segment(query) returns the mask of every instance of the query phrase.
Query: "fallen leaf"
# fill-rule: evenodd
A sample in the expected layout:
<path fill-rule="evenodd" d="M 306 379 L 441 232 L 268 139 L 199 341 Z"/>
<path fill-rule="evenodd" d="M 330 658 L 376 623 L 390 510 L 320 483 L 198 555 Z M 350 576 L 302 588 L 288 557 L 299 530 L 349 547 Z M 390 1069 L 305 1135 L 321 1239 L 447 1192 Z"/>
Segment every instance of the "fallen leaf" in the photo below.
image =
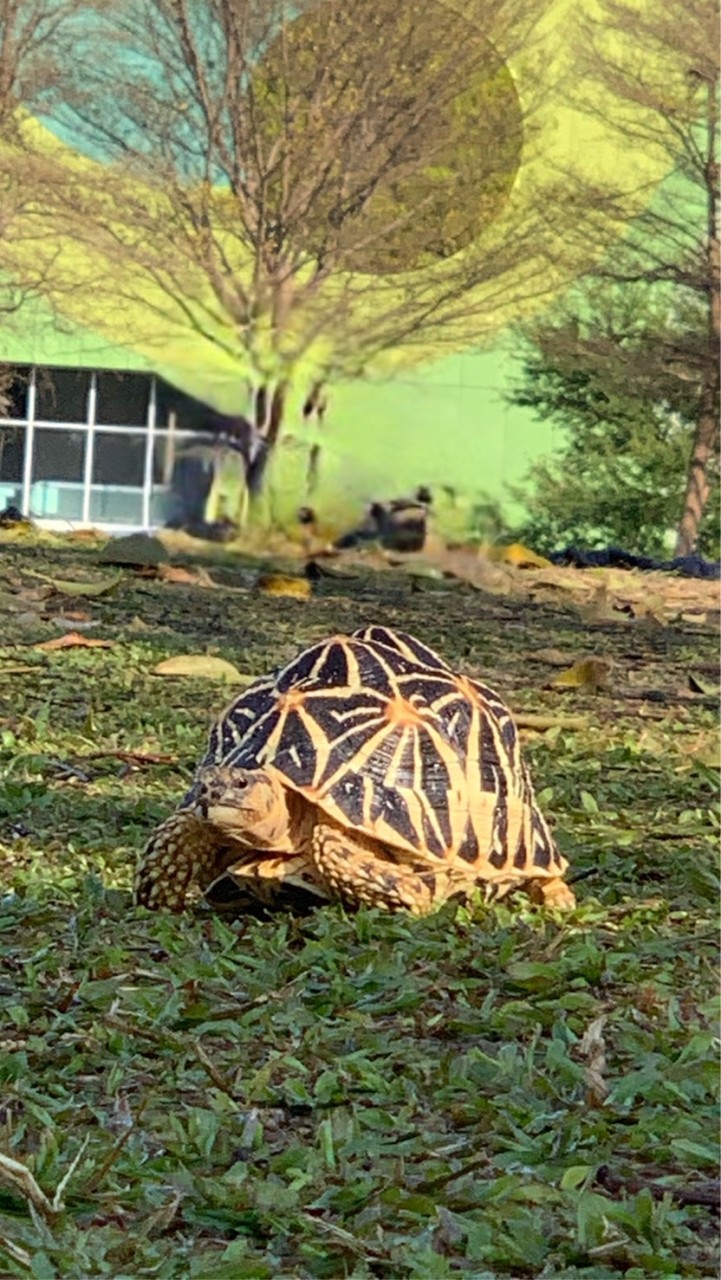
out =
<path fill-rule="evenodd" d="M 47 620 L 54 626 L 65 631 L 74 624 L 75 629 L 87 630 L 98 625 L 97 622 L 91 620 L 88 615 L 83 615 L 75 611 L 69 611 L 65 613 L 49 616 Z"/>
<path fill-rule="evenodd" d="M 120 574 L 111 579 L 103 579 L 92 581 L 73 581 L 54 578 L 50 576 L 36 571 L 26 570 L 29 575 L 43 580 L 49 583 L 56 592 L 69 596 L 86 597 L 97 597 L 108 593 L 116 588 L 122 580 L 123 575 Z"/>
<path fill-rule="evenodd" d="M 76 647 L 108 649 L 114 647 L 112 641 L 89 637 L 74 631 L 44 642 L 38 643 L 32 646 L 35 649 L 50 651 Z"/>
<path fill-rule="evenodd" d="M 570 668 L 553 678 L 549 683 L 550 687 L 569 688 L 601 689 L 606 687 L 611 667 L 609 660 L 597 657 L 590 657 L 580 660 L 573 664 Z"/>
<path fill-rule="evenodd" d="M 586 622 L 619 622 L 623 620 L 630 621 L 631 615 L 630 610 L 626 610 L 613 595 L 610 595 L 605 584 L 597 586 L 591 598 L 578 606 L 578 612 Z"/>
<path fill-rule="evenodd" d="M 573 663 L 573 655 L 567 652 L 551 648 L 541 649 L 525 654 L 526 661 L 542 662 L 548 665 L 564 667 Z"/>
<path fill-rule="evenodd" d="M 555 728 L 572 731 L 587 729 L 589 723 L 588 719 L 582 716 L 574 717 L 557 716 L 552 714 L 548 715 L 523 712 L 519 712 L 512 715 L 517 728 L 538 731 L 544 731 Z"/>
<path fill-rule="evenodd" d="M 689 688 L 693 692 L 709 696 L 715 695 L 719 693 L 719 686 L 703 679 L 692 673 L 689 676 Z"/>
<path fill-rule="evenodd" d="M 707 612 L 687 612 L 679 614 L 682 621 L 698 625 L 704 625 L 707 621 Z"/>
<path fill-rule="evenodd" d="M 180 566 L 165 564 L 159 564 L 157 572 L 157 576 L 164 581 L 178 584 L 199 586 L 218 589 L 218 585 L 203 568 L 193 570 Z"/>
<path fill-rule="evenodd" d="M 75 757 L 79 760 L 97 760 L 109 758 L 118 759 L 126 763 L 143 764 L 172 764 L 177 763 L 178 757 L 173 755 L 139 751 L 117 749 L 113 750 L 101 751 Z"/>
<path fill-rule="evenodd" d="M 578 1044 L 578 1053 L 585 1061 L 584 1075 L 586 1087 L 586 1105 L 590 1108 L 598 1108 L 604 1105 L 609 1089 L 605 1079 L 606 1061 L 606 1047 L 602 1032 L 606 1021 L 606 1015 L 601 1015 L 591 1022 Z"/>
<path fill-rule="evenodd" d="M 72 530 L 65 534 L 66 540 L 71 542 L 88 543 L 95 543 L 99 541 L 105 543 L 108 541 L 108 535 L 99 529 L 91 528 L 80 529 Z"/>
<path fill-rule="evenodd" d="M 506 546 L 487 546 L 480 549 L 481 554 L 493 562 L 506 564 L 521 568 L 552 568 L 552 562 L 534 552 L 520 543 L 517 542 Z"/>
<path fill-rule="evenodd" d="M 182 676 L 230 681 L 240 684 L 250 684 L 255 677 L 241 674 L 234 665 L 223 659 L 205 654 L 197 655 L 178 655 L 162 661 L 153 670 L 152 674 L 166 676 Z"/>
<path fill-rule="evenodd" d="M 306 578 L 297 578 L 289 576 L 269 574 L 270 575 L 262 575 L 257 579 L 256 586 L 263 594 L 305 600 L 311 596 L 311 582 Z"/>

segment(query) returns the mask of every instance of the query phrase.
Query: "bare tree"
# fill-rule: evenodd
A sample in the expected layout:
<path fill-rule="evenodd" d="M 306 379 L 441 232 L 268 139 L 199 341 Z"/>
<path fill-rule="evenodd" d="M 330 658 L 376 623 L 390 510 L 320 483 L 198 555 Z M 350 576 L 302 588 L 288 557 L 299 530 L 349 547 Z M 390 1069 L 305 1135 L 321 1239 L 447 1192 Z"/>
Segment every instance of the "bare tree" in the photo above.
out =
<path fill-rule="evenodd" d="M 338 0 L 295 4 L 292 13 L 282 0 L 130 0 L 92 5 L 53 113 L 84 145 L 111 161 L 98 184 L 98 171 L 77 175 L 72 201 L 73 235 L 84 235 L 95 264 L 102 259 L 116 305 L 140 300 L 165 334 L 181 330 L 197 335 L 199 361 L 206 343 L 227 354 L 250 385 L 257 448 L 248 462 L 248 488 L 257 493 L 281 432 L 289 392 L 300 380 L 303 402 L 317 404 L 327 380 L 360 374 L 402 349 L 407 359 L 483 340 L 502 305 L 512 314 L 522 299 L 558 288 L 559 269 L 550 270 L 539 187 L 515 183 L 521 155 L 535 150 L 533 76 L 529 74 L 523 107 L 504 59 L 521 47 L 532 68 L 534 28 L 553 0 L 474 0 L 461 15 L 429 0 L 369 0 L 360 7 Z"/>
<path fill-rule="evenodd" d="M 719 361 L 721 338 L 721 268 L 719 252 L 719 14 L 715 0 L 634 0 L 600 0 L 597 18 L 583 23 L 576 56 L 577 84 L 575 96 L 589 113 L 602 113 L 622 143 L 643 149 L 666 176 L 659 189 L 629 191 L 573 173 L 566 174 L 570 233 L 585 238 L 606 234 L 609 223 L 619 227 L 619 245 L 594 273 L 604 279 L 630 285 L 644 284 L 659 303 L 666 297 L 668 308 L 678 316 L 703 314 L 703 324 L 691 323 L 675 347 L 667 342 L 656 354 L 660 379 L 674 375 L 696 391 L 695 433 L 677 539 L 676 555 L 690 554 L 697 544 L 699 523 L 709 496 L 709 477 L 719 449 Z"/>
<path fill-rule="evenodd" d="M 52 278 L 59 288 L 59 276 L 53 278 L 53 268 L 58 258 L 58 249 L 48 241 L 46 217 L 52 206 L 53 194 L 65 179 L 57 154 L 31 113 L 40 110 L 57 88 L 71 46 L 70 19 L 77 13 L 80 0 L 0 0 L 0 313 L 16 312 L 31 296 L 48 287 Z"/>

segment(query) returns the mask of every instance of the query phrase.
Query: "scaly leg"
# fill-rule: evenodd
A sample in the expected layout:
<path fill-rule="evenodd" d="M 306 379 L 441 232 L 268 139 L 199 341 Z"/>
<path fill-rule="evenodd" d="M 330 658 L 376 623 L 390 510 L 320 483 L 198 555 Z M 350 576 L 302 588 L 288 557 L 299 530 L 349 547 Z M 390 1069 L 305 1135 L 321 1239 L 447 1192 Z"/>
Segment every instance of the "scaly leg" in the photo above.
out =
<path fill-rule="evenodd" d="M 218 876 L 227 861 L 223 856 L 225 850 L 217 832 L 203 819 L 188 811 L 181 811 L 172 815 L 156 829 L 141 858 L 135 877 L 134 896 L 136 904 L 154 910 L 182 911 L 189 888 L 194 882 L 203 890 Z"/>
<path fill-rule="evenodd" d="M 571 889 L 561 877 L 547 879 L 535 879 L 529 882 L 527 888 L 531 900 L 549 907 L 567 910 L 573 909 L 576 904 L 575 896 Z"/>
<path fill-rule="evenodd" d="M 206 890 L 206 901 L 217 910 L 226 911 L 246 910 L 254 904 L 276 909 L 297 907 L 301 908 L 327 901 L 327 890 L 313 863 L 305 854 L 276 856 L 256 852 L 230 863 Z"/>
<path fill-rule="evenodd" d="M 312 839 L 312 855 L 315 865 L 332 892 L 343 899 L 383 907 L 392 911 L 404 909 L 418 916 L 429 913 L 447 897 L 452 890 L 450 877 L 444 868 L 419 872 L 380 858 L 371 841 L 365 842 L 361 837 L 321 823 L 315 828 Z"/>

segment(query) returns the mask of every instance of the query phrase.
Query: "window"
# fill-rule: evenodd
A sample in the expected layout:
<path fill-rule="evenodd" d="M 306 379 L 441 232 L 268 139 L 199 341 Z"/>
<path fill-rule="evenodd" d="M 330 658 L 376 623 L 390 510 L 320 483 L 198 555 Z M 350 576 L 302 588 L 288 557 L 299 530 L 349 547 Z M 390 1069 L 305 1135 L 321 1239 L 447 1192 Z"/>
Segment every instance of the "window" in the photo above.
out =
<path fill-rule="evenodd" d="M 23 476 L 26 428 L 17 426 L 0 426 L 0 482 L 4 485 L 10 482 L 22 482 Z"/>
<path fill-rule="evenodd" d="M 0 366 L 0 386 L 6 371 L 9 375 L 9 383 L 0 390 L 0 416 L 15 419 L 27 419 L 27 412 L 28 386 L 30 371 L 29 367 L 17 366 Z"/>
<path fill-rule="evenodd" d="M 92 472 L 92 484 L 119 487 L 143 487 L 145 470 L 146 435 L 138 433 L 107 433 L 99 430 L 95 432 Z"/>
<path fill-rule="evenodd" d="M 32 464 L 32 481 L 30 493 L 30 515 L 37 518 L 72 520 L 81 520 L 83 513 L 83 488 L 86 442 L 86 429 L 74 430 L 46 428 L 35 428 Z"/>
<path fill-rule="evenodd" d="M 85 370 L 59 369 L 38 369 L 37 374 L 36 409 L 36 419 L 69 423 L 87 421 L 88 411 L 88 399 L 90 384 L 90 373 Z"/>
<path fill-rule="evenodd" d="M 84 478 L 85 454 L 87 438 L 85 430 L 75 430 L 44 428 L 36 428 L 35 433 L 32 466 L 33 481 L 77 482 L 82 483 Z"/>
<path fill-rule="evenodd" d="M 143 497 L 141 491 L 107 486 L 91 489 L 89 515 L 91 521 L 97 523 L 140 525 L 143 521 Z"/>
<path fill-rule="evenodd" d="M 0 431 L 0 511 L 11 505 L 21 509 L 22 503 L 22 488 L 24 461 L 25 439 L 25 427 L 1 426 Z"/>
<path fill-rule="evenodd" d="M 150 379 L 147 375 L 131 373 L 99 372 L 97 378 L 96 424 L 102 425 L 139 426 L 145 427 L 147 423 L 150 386 Z"/>

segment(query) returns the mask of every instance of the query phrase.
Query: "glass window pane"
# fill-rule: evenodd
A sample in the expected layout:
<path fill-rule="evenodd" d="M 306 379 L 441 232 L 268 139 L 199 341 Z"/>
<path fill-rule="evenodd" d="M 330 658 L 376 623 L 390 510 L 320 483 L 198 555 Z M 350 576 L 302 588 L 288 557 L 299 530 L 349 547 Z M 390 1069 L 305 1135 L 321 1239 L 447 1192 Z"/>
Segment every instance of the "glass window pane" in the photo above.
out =
<path fill-rule="evenodd" d="M 91 489 L 90 500 L 90 520 L 97 523 L 114 524 L 141 524 L 143 519 L 142 494 L 139 490 L 109 486 Z"/>
<path fill-rule="evenodd" d="M 90 372 L 85 370 L 43 368 L 37 370 L 36 417 L 42 420 L 66 422 L 85 422 L 87 418 L 88 397 L 90 384 Z"/>
<path fill-rule="evenodd" d="M 26 432 L 24 427 L 2 426 L 0 430 L 0 511 L 12 506 L 20 509 L 22 502 L 22 485 L 24 462 L 25 438 Z"/>
<path fill-rule="evenodd" d="M 30 371 L 30 366 L 0 366 L 0 417 L 17 418 L 25 419 L 27 415 L 27 394 Z M 9 380 L 7 386 L 2 386 L 2 380 L 7 370 Z"/>
<path fill-rule="evenodd" d="M 146 436 L 139 434 L 114 434 L 97 431 L 94 438 L 92 477 L 92 485 L 109 485 L 115 487 L 135 487 L 142 488 L 144 479 L 146 444 Z"/>
<path fill-rule="evenodd" d="M 87 438 L 86 430 L 72 430 L 35 428 L 32 470 L 33 481 L 49 480 L 82 482 L 84 477 L 85 453 Z"/>
<path fill-rule="evenodd" d="M 74 520 L 82 520 L 83 510 L 83 485 L 79 483 L 67 483 L 45 480 L 32 483 L 30 498 L 30 515 L 36 518 Z"/>
<path fill-rule="evenodd" d="M 96 423 L 102 425 L 146 426 L 147 420 L 150 385 L 149 375 L 129 373 L 103 372 L 97 374 Z"/>
<path fill-rule="evenodd" d="M 0 481 L 4 483 L 11 482 L 22 482 L 23 474 L 26 431 L 25 427 L 1 426 L 0 431 Z"/>

